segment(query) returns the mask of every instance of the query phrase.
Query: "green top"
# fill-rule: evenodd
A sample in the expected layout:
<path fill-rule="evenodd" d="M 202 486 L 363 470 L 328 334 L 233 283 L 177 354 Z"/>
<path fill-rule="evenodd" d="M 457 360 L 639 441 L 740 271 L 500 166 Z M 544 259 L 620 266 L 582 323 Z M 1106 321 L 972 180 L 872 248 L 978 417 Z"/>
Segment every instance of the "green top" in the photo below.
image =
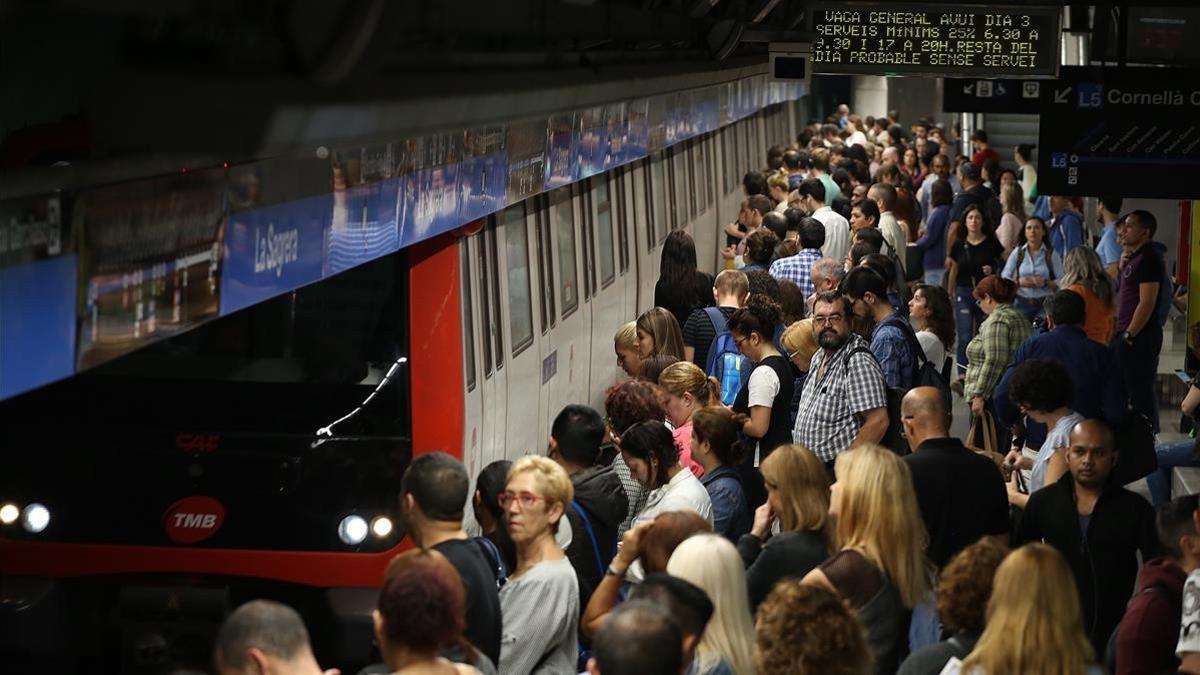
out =
<path fill-rule="evenodd" d="M 967 346 L 967 368 L 964 385 L 964 398 L 969 400 L 976 395 L 990 400 L 1001 377 L 1011 361 L 1012 355 L 1020 344 L 1032 335 L 1032 327 L 1029 321 L 1010 304 L 999 304 L 989 317 L 983 322 L 977 334 Z"/>

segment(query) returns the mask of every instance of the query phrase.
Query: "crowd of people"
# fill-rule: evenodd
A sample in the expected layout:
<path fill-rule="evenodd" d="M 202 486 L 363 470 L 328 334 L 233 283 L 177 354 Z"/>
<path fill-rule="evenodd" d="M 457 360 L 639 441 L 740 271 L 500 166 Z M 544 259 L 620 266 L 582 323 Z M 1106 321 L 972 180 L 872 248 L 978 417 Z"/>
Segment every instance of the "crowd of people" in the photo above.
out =
<path fill-rule="evenodd" d="M 726 266 L 713 277 L 700 269 L 692 236 L 679 229 L 666 238 L 653 307 L 615 331 L 614 348 L 624 378 L 606 391 L 604 411 L 566 404 L 549 429 L 548 451 L 485 466 L 473 482 L 461 462 L 441 452 L 414 457 L 401 482 L 400 511 L 414 547 L 389 565 L 373 618 L 382 663 L 370 672 L 427 673 L 851 674 L 1200 673 L 1200 512 L 1196 496 L 1171 497 L 1165 470 L 1195 461 L 1195 443 L 1153 447 L 1159 416 L 1155 378 L 1169 283 L 1152 213 L 1122 210 L 1121 197 L 1100 198 L 1103 227 L 1094 245 L 1071 198 L 1038 194 L 1029 145 L 1016 148 L 1016 170 L 1004 167 L 983 131 L 975 131 L 973 156 L 959 156 L 947 132 L 927 119 L 902 128 L 894 114 L 864 119 L 843 108 L 804 130 L 794 145 L 769 148 L 764 169 L 747 172 L 739 218 L 724 227 Z M 233 612 L 218 636 L 217 663 L 222 672 L 319 672 L 298 614 L 283 605 L 257 600 Z M 971 433 L 961 440 L 950 432 L 955 396 L 969 409 Z M 1123 485 L 1145 475 L 1150 482 L 1154 506 Z M 481 533 L 471 537 L 462 524 L 469 504 Z M 1182 406 L 1194 415 L 1200 391 L 1194 384 Z"/>

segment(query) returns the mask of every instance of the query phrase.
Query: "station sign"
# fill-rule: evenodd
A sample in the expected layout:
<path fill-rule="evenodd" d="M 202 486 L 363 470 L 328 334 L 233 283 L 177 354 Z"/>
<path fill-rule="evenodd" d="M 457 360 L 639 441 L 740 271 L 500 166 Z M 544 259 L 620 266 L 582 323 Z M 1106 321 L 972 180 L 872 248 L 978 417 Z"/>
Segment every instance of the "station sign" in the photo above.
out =
<path fill-rule="evenodd" d="M 987 79 L 958 79 L 946 78 L 943 82 L 943 112 L 968 112 L 1030 114 L 1040 114 L 1042 107 L 1042 93 L 1051 87 L 1051 83 L 1043 80 Z"/>
<path fill-rule="evenodd" d="M 1039 150 L 1039 193 L 1055 195 L 1121 194 L 1128 197 L 1174 199 L 1200 198 L 1200 183 L 1195 179 L 1200 168 L 1200 71 L 1187 69 L 1063 67 L 1060 79 L 1046 93 L 1040 127 Z"/>
<path fill-rule="evenodd" d="M 839 3 L 817 3 L 810 8 L 812 43 L 812 69 L 815 73 L 890 75 L 919 74 L 952 77 L 1053 77 L 1058 69 L 1061 7 L 997 7 L 957 5 L 921 5 L 892 8 L 879 4 Z"/>

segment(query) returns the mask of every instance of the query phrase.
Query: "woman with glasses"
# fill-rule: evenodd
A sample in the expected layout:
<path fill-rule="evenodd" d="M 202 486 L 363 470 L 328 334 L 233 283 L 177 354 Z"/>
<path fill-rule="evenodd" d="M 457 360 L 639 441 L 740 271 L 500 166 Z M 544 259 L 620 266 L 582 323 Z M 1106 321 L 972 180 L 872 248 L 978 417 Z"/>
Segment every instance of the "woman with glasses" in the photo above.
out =
<path fill-rule="evenodd" d="M 731 335 L 741 352 L 754 363 L 753 369 L 735 399 L 732 407 L 735 412 L 748 416 L 741 430 L 757 446 L 750 462 L 743 462 L 738 468 L 742 478 L 749 507 L 755 509 L 766 501 L 766 495 L 761 476 L 756 467 L 779 445 L 792 441 L 790 410 L 794 392 L 792 368 L 788 361 L 777 349 L 773 340 L 779 320 L 778 306 L 771 298 L 758 294 L 752 294 L 745 308 L 740 309 L 730 317 L 727 324 Z"/>
<path fill-rule="evenodd" d="M 555 532 L 575 494 L 569 476 L 556 462 L 545 457 L 528 455 L 515 461 L 509 473 L 505 491 L 500 494 L 498 501 L 504 510 L 510 535 L 517 548 L 517 566 L 499 593 L 503 622 L 499 672 L 515 674 L 575 672 L 578 655 L 577 629 L 580 612 L 577 576 L 561 547 L 555 540 Z"/>
<path fill-rule="evenodd" d="M 993 274 L 986 277 L 974 288 L 973 295 L 981 312 L 987 317 L 965 349 L 967 360 L 966 378 L 964 384 L 964 399 L 969 402 L 973 418 L 988 410 L 994 415 L 993 395 L 1001 377 L 1012 360 L 1013 353 L 1021 343 L 1032 335 L 1032 325 L 1012 304 L 1018 288 L 1014 282 Z M 1008 434 L 997 426 L 1000 437 L 996 447 L 1007 447 Z"/>

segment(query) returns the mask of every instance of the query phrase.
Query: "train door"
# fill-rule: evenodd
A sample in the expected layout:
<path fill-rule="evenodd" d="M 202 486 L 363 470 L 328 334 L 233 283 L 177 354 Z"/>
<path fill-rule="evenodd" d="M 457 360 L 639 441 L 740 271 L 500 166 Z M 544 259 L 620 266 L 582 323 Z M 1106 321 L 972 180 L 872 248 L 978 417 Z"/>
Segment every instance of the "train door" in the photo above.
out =
<path fill-rule="evenodd" d="M 658 278 L 662 243 L 671 229 L 669 203 L 670 185 L 668 181 L 666 160 L 663 153 L 659 152 L 653 155 L 645 162 L 643 173 L 646 189 L 649 223 L 648 232 L 652 234 L 646 268 L 642 272 L 643 293 L 641 312 L 654 306 L 654 287 Z"/>
<path fill-rule="evenodd" d="M 550 209 L 548 196 L 540 195 L 527 201 L 533 226 L 534 278 L 535 297 L 537 298 L 538 334 L 535 339 L 538 345 L 539 365 L 537 406 L 538 410 L 538 428 L 548 433 L 553 417 L 558 411 L 551 409 L 551 398 L 558 374 L 558 355 L 554 345 L 554 332 L 558 324 L 558 314 L 556 298 L 556 280 L 558 276 L 555 272 L 554 265 L 552 229 L 554 224 Z M 530 392 L 524 399 L 532 403 Z"/>
<path fill-rule="evenodd" d="M 528 404 L 530 395 L 540 387 L 540 360 L 533 315 L 529 235 L 532 217 L 527 213 L 527 201 L 509 207 L 495 216 L 495 235 L 502 253 L 501 260 L 503 273 L 499 275 L 501 304 L 502 327 L 508 336 L 508 361 L 505 382 L 506 389 L 501 407 L 506 418 L 505 435 L 497 441 L 502 443 L 495 458 L 514 457 L 539 451 L 544 440 L 539 418 L 540 406 Z"/>
<path fill-rule="evenodd" d="M 637 235 L 636 222 L 631 211 L 633 199 L 630 167 L 623 167 L 612 173 L 609 183 L 610 192 L 613 200 L 612 211 L 617 234 L 618 273 L 622 280 L 621 286 L 623 296 L 620 315 L 622 323 L 630 320 L 635 315 L 638 305 L 638 274 Z M 620 324 L 611 327 L 614 334 Z"/>
<path fill-rule="evenodd" d="M 614 382 L 616 374 L 613 352 L 610 346 L 613 332 L 625 321 L 624 304 L 624 276 L 618 273 L 617 237 L 615 228 L 614 185 L 616 180 L 610 181 L 609 175 L 598 175 L 589 180 L 587 198 L 582 201 L 590 235 L 588 243 L 593 255 L 584 257 L 591 260 L 589 277 L 593 291 L 590 306 L 591 334 L 589 355 L 590 367 L 589 405 L 602 407 L 604 390 Z"/>
<path fill-rule="evenodd" d="M 549 379 L 549 409 L 556 410 L 567 403 L 587 401 L 588 354 L 587 343 L 590 338 L 587 313 L 579 261 L 581 227 L 577 228 L 578 216 L 571 186 L 566 186 L 549 193 L 549 205 L 552 264 L 556 281 L 554 290 L 557 297 L 558 324 L 551 332 L 550 368 L 553 373 Z"/>
<path fill-rule="evenodd" d="M 480 332 L 476 327 L 483 325 L 483 318 L 479 312 L 480 305 L 478 275 L 472 250 L 482 238 L 477 236 L 459 241 L 462 324 L 462 343 L 464 367 L 464 395 L 463 461 L 467 468 L 470 476 L 474 477 L 482 466 L 480 462 L 482 456 L 484 370 L 481 356 L 483 349 Z M 420 390 L 414 386 L 414 393 Z"/>
<path fill-rule="evenodd" d="M 485 373 L 482 396 L 482 439 L 479 468 L 504 456 L 504 448 L 506 421 L 505 410 L 507 391 L 506 353 L 504 348 L 502 316 L 501 276 L 497 240 L 497 228 L 493 219 L 489 219 L 488 226 L 473 238 L 477 263 L 481 323 L 476 327 L 481 339 Z"/>
<path fill-rule="evenodd" d="M 655 239 L 653 229 L 653 224 L 649 216 L 648 171 L 645 160 L 629 166 L 627 183 L 630 197 L 629 212 L 633 244 L 632 254 L 637 266 L 636 284 L 637 288 L 635 303 L 627 315 L 627 320 L 634 320 L 640 312 L 652 305 L 655 266 L 653 256 Z"/>

